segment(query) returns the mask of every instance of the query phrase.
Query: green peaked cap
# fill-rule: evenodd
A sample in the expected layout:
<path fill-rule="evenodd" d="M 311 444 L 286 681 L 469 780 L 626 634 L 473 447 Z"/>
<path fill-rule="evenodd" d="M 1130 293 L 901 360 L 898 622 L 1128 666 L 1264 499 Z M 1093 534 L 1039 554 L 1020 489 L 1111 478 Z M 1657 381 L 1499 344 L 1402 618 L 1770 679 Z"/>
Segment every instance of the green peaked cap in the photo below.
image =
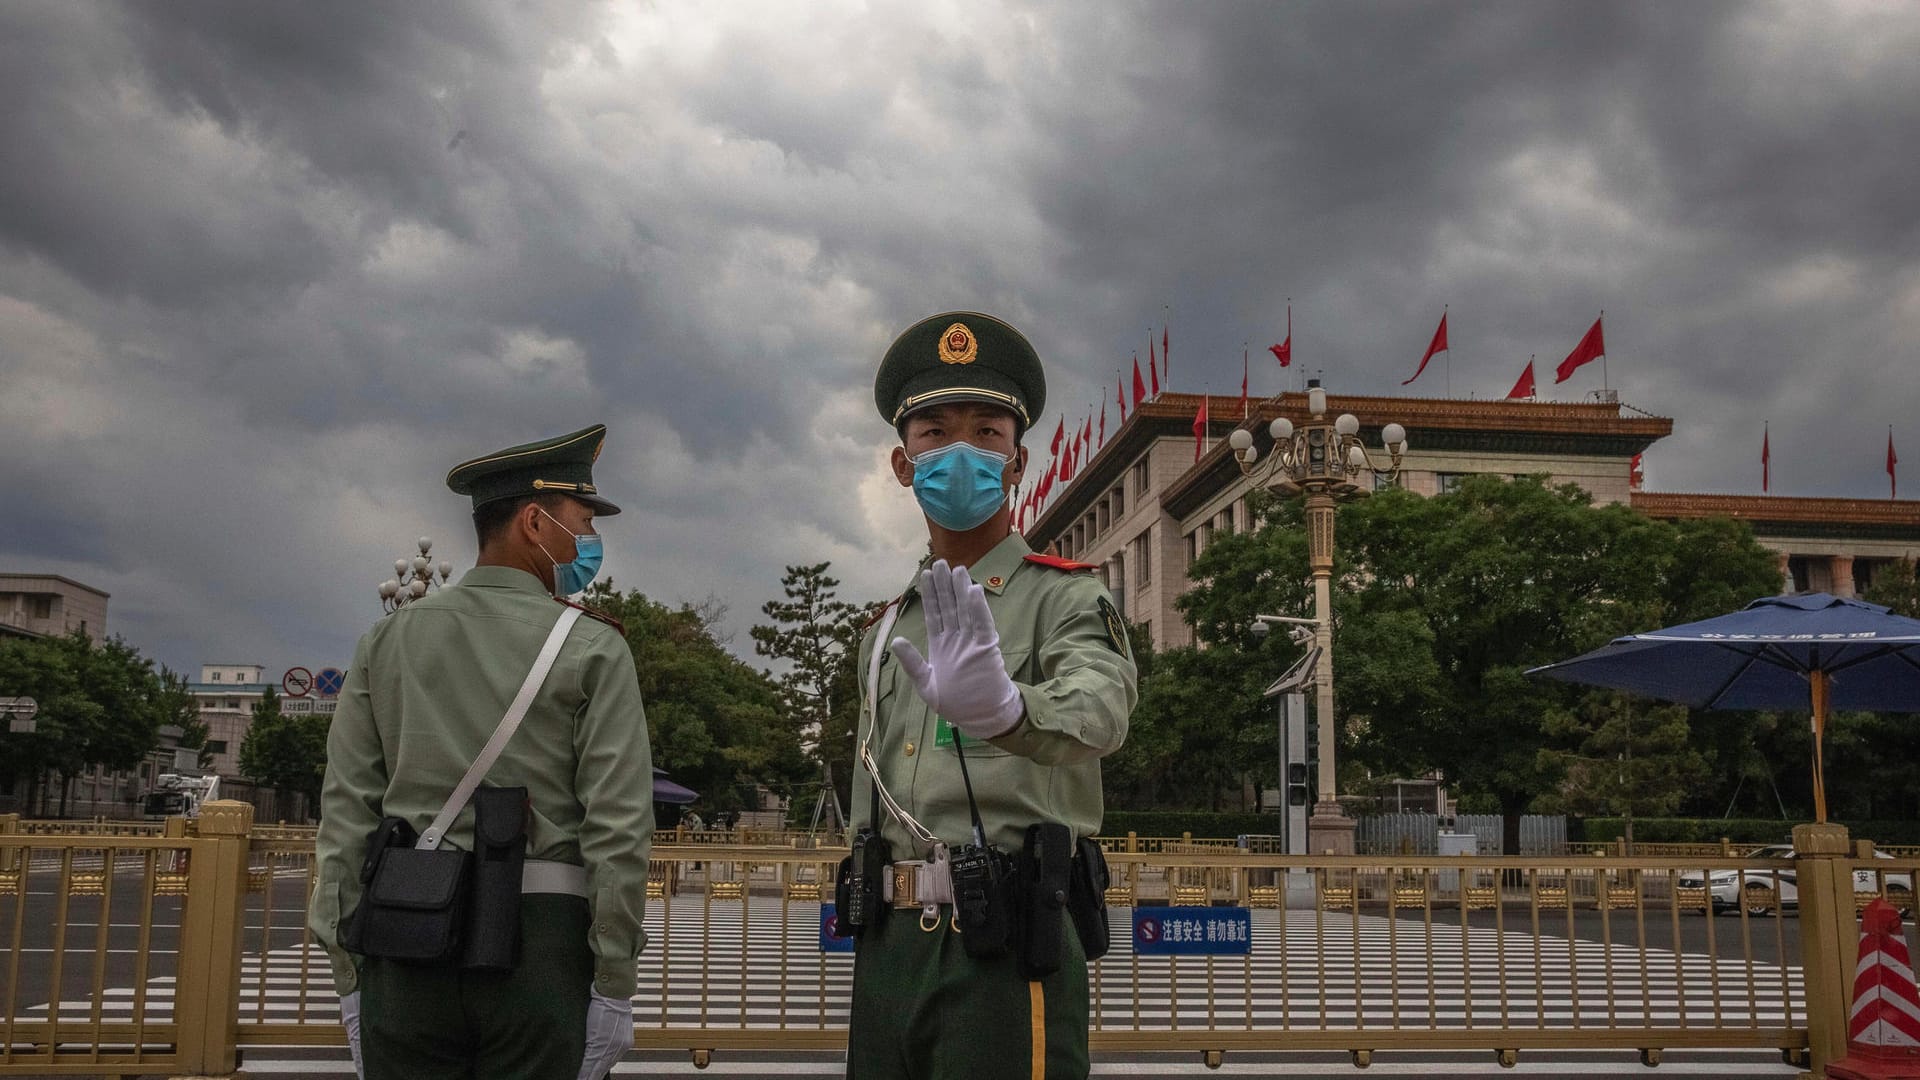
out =
<path fill-rule="evenodd" d="M 601 423 L 570 434 L 499 450 L 457 465 L 447 474 L 446 483 L 454 493 L 471 496 L 474 510 L 498 500 L 543 493 L 557 493 L 576 498 L 592 507 L 600 517 L 621 513 L 619 507 L 599 495 L 592 476 L 592 465 L 600 453 L 607 429 Z"/>
<path fill-rule="evenodd" d="M 875 403 L 882 417 L 896 427 L 911 413 L 926 407 L 957 402 L 986 402 L 1013 410 L 1024 432 L 1044 410 L 1046 389 L 1041 360 L 1025 336 L 1000 318 L 977 312 L 957 311 L 928 316 L 907 329 L 888 349 L 877 372 L 874 389 Z"/>

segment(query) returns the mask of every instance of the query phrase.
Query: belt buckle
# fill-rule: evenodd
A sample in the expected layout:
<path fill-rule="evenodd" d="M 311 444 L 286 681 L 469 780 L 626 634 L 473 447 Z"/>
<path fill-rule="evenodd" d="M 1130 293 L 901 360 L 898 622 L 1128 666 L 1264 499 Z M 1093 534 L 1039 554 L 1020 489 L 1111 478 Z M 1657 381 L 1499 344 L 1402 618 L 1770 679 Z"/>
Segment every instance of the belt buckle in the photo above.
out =
<path fill-rule="evenodd" d="M 893 905 L 897 908 L 910 908 L 920 906 L 917 900 L 917 881 L 916 864 L 907 862 L 897 862 L 890 867 L 893 886 Z"/>

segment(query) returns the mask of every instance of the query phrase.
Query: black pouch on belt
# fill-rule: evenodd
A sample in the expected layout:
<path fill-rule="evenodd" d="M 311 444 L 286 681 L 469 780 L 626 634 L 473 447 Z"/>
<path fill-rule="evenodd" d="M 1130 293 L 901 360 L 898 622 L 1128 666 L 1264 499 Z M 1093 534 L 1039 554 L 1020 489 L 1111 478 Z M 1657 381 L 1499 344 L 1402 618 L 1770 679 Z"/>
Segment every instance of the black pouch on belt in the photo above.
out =
<path fill-rule="evenodd" d="M 370 838 L 369 857 L 362 873 L 367 879 L 361 903 L 350 918 L 351 932 L 343 943 L 350 952 L 414 963 L 442 963 L 458 959 L 466 917 L 472 854 L 452 849 L 422 850 L 409 846 L 413 830 L 401 819 L 385 819 Z M 379 844 L 377 858 L 371 844 Z"/>
<path fill-rule="evenodd" d="M 524 787 L 481 787 L 475 791 L 471 801 L 475 810 L 473 888 L 462 966 L 467 970 L 509 972 L 517 966 L 520 949 L 520 910 L 528 812 L 528 790 Z"/>
<path fill-rule="evenodd" d="M 989 959 L 1002 955 L 1014 944 L 1021 927 L 1017 911 L 1017 860 L 995 845 L 982 846 L 967 844 L 952 851 L 949 863 L 954 898 L 955 922 L 960 931 L 964 951 L 972 958 Z"/>
<path fill-rule="evenodd" d="M 1038 823 L 1028 827 L 1020 867 L 1021 966 L 1024 976 L 1031 980 L 1044 978 L 1061 968 L 1073 849 L 1073 834 L 1065 824 Z"/>
<path fill-rule="evenodd" d="M 1105 896 L 1110 883 L 1109 869 L 1099 844 L 1090 837 L 1078 841 L 1073 867 L 1068 907 L 1087 959 L 1091 961 L 1104 956 L 1110 949 L 1110 929 Z"/>
<path fill-rule="evenodd" d="M 862 828 L 856 832 L 850 843 L 850 855 L 841 861 L 836 875 L 835 890 L 836 909 L 834 935 L 842 938 L 856 936 L 859 932 L 884 920 L 889 910 L 884 898 L 883 883 L 891 863 L 890 844 L 872 829 Z"/>

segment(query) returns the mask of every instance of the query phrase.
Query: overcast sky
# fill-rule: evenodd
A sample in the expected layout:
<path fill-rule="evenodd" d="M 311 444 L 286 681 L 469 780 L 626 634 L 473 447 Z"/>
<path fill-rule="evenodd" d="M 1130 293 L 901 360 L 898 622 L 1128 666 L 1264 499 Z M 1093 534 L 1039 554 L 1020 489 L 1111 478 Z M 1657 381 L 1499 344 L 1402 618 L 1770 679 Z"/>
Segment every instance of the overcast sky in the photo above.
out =
<path fill-rule="evenodd" d="M 1112 393 L 1114 373 L 1170 319 L 1175 388 L 1237 393 L 1243 342 L 1252 343 L 1254 392 L 1277 390 L 1281 373 L 1260 350 L 1282 338 L 1292 297 L 1297 361 L 1342 392 L 1397 393 L 1449 304 L 1453 395 L 1502 396 L 1535 352 L 1545 392 L 1572 399 L 1600 386 L 1599 364 L 1554 389 L 1548 373 L 1604 308 L 1610 379 L 1626 402 L 1677 421 L 1646 459 L 1651 488 L 1757 492 L 1762 421 L 1771 421 L 1775 492 L 1883 496 L 1886 425 L 1920 471 L 1920 189 L 1913 166 L 1920 107 L 1920 7 L 1907 3 L 1462 4 L 874 3 L 113 4 L 23 0 L 0 6 L 0 547 L 0 569 L 61 573 L 112 592 L 109 627 L 165 663 L 341 664 L 379 609 L 373 588 L 421 532 L 462 569 L 474 554 L 466 504 L 441 484 L 449 465 L 491 449 L 604 421 L 612 430 L 596 478 L 629 512 L 606 523 L 608 574 L 667 602 L 721 598 L 738 648 L 786 564 L 829 560 L 857 600 L 896 588 L 925 537 L 910 496 L 881 471 L 892 433 L 872 409 L 871 376 L 891 336 L 922 315 L 957 307 L 992 310 L 1024 329 L 1043 353 L 1056 406 L 1077 410 Z M 1404 392 L 1446 393 L 1445 362 Z"/>

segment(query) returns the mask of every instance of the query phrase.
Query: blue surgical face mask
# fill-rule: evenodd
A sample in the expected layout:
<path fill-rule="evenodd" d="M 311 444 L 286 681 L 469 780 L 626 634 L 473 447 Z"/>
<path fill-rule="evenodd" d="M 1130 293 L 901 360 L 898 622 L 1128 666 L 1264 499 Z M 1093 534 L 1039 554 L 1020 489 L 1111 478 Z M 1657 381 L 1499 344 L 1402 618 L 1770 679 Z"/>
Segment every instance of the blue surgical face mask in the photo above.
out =
<path fill-rule="evenodd" d="M 925 514 L 937 524 L 951 531 L 963 532 L 977 527 L 989 519 L 1006 501 L 1004 473 L 1009 457 L 977 447 L 964 441 L 957 441 L 908 459 L 914 464 L 913 490 Z"/>
<path fill-rule="evenodd" d="M 603 554 L 602 538 L 593 534 L 575 534 L 574 538 L 576 546 L 576 557 L 570 562 L 560 564 L 542 544 L 541 549 L 554 564 L 554 593 L 559 596 L 571 595 L 585 590 L 595 577 L 602 564 Z M 541 513 L 563 528 L 567 527 L 542 508 Z"/>

